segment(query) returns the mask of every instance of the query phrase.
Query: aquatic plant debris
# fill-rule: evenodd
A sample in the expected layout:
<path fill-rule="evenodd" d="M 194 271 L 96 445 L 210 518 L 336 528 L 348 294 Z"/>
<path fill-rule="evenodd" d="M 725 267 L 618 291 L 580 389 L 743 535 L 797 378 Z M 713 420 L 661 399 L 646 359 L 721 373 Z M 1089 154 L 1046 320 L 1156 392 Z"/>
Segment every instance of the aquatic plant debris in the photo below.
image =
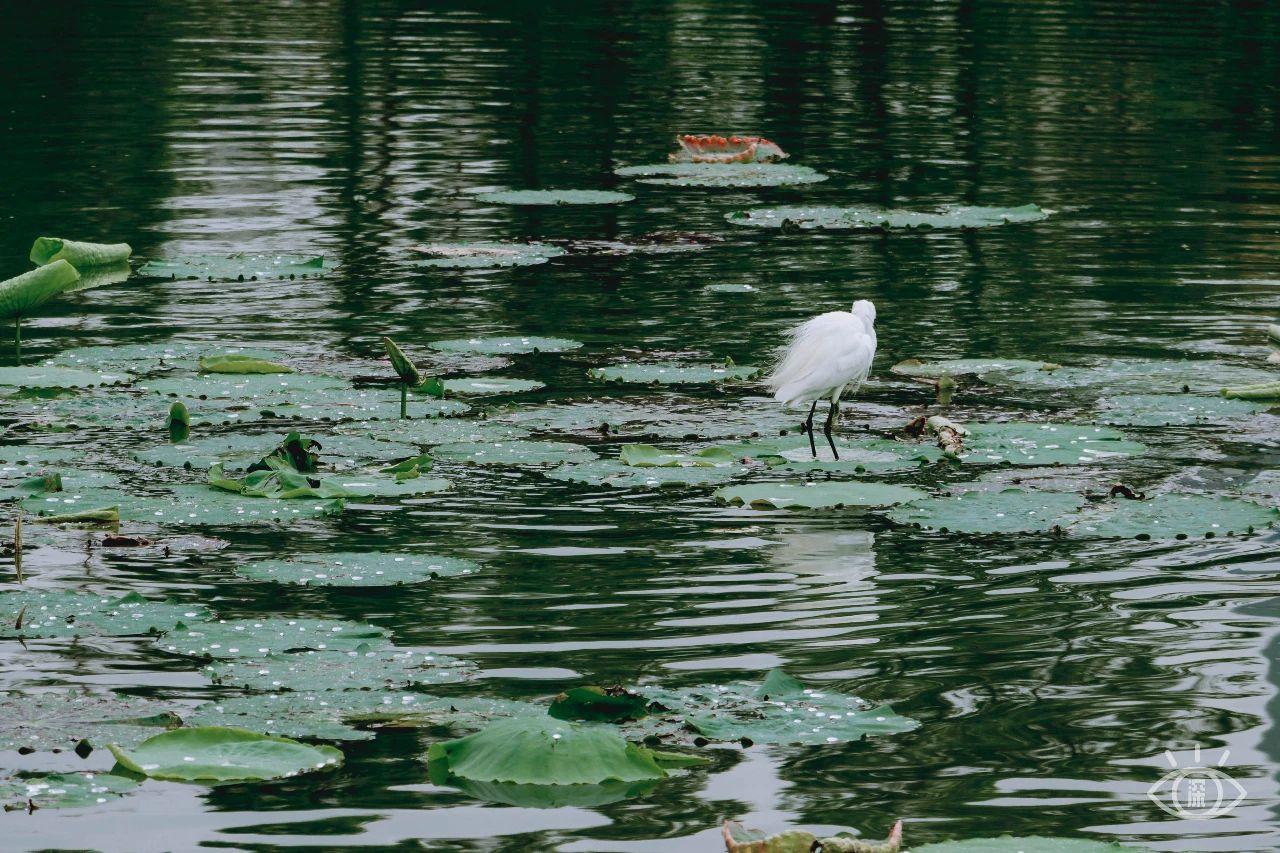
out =
<path fill-rule="evenodd" d="M 270 736 L 232 727 L 202 726 L 177 729 L 155 736 L 129 749 L 112 744 L 110 748 L 118 763 L 128 771 L 152 778 L 175 781 L 212 782 L 267 780 L 294 776 L 301 773 L 334 767 L 343 762 L 343 752 L 330 746 L 304 744 L 290 739 Z"/>
<path fill-rule="evenodd" d="M 764 208 L 730 212 L 724 217 L 731 224 L 763 228 L 846 231 L 871 230 L 914 230 L 949 229 L 966 230 L 1037 222 L 1048 218 L 1053 213 L 1034 204 L 1017 207 L 944 206 L 934 211 L 890 210 L 867 207 L 805 207 L 799 206 Z"/>

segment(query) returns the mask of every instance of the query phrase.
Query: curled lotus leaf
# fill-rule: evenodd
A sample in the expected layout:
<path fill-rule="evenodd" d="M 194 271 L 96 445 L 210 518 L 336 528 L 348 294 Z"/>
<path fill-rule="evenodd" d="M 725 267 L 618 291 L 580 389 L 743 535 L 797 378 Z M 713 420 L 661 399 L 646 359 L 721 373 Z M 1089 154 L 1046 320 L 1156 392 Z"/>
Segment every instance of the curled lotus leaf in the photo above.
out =
<path fill-rule="evenodd" d="M 827 180 L 827 176 L 807 167 L 772 163 L 667 163 L 622 167 L 615 170 L 615 174 L 624 177 L 632 177 L 645 184 L 691 187 L 732 188 L 765 187 L 817 183 Z"/>
<path fill-rule="evenodd" d="M 201 357 L 198 364 L 201 372 L 209 373 L 239 375 L 260 374 L 291 374 L 295 372 L 293 368 L 285 364 L 249 355 L 237 353 L 220 353 Z"/>
<path fill-rule="evenodd" d="M 594 453 L 582 445 L 565 442 L 513 440 L 501 442 L 444 444 L 434 448 L 432 454 L 437 460 L 478 465 L 546 466 L 569 462 L 584 462 L 597 458 Z"/>
<path fill-rule="evenodd" d="M 893 373 L 917 379 L 935 380 L 944 375 L 957 376 L 980 376 L 1015 371 L 1027 373 L 1037 371 L 1047 372 L 1060 369 L 1062 365 L 1046 362 L 1014 358 L 962 358 L 927 362 L 916 359 L 907 359 L 890 368 Z"/>
<path fill-rule="evenodd" d="M 718 485 L 742 473 L 742 469 L 728 466 L 714 467 L 634 467 L 612 459 L 598 459 L 585 462 L 564 464 L 545 472 L 546 476 L 554 480 L 580 483 L 597 486 L 604 485 L 619 488 L 644 488 L 689 487 Z"/>
<path fill-rule="evenodd" d="M 458 683 L 470 679 L 477 668 L 475 663 L 436 653 L 405 649 L 373 648 L 362 645 L 354 649 L 311 650 L 217 661 L 204 669 L 203 673 L 216 684 L 265 691 L 293 691 L 322 690 L 331 691 L 388 689 Z"/>
<path fill-rule="evenodd" d="M 794 228 L 798 230 L 820 229 L 842 231 L 875 230 L 958 229 L 966 230 L 1041 221 L 1052 213 L 1033 204 L 1016 207 L 943 206 L 934 211 L 917 211 L 868 207 L 793 206 L 789 207 L 759 208 L 726 214 L 725 219 L 732 224 L 763 228 Z"/>
<path fill-rule="evenodd" d="M 318 256 L 295 256 L 271 254 L 232 253 L 225 255 L 195 255 L 172 259 L 155 259 L 147 261 L 138 270 L 138 275 L 174 279 L 197 279 L 214 281 L 261 280 L 323 277 L 334 270 L 335 265 Z"/>
<path fill-rule="evenodd" d="M 376 552 L 329 552 L 294 556 L 283 559 L 257 561 L 238 565 L 235 573 L 250 579 L 314 586 L 349 586 L 353 587 L 386 586 L 420 582 L 445 577 L 470 575 L 480 569 L 473 561 L 460 558 L 425 554 Z"/>
<path fill-rule="evenodd" d="M 1068 492 L 1044 492 L 1012 488 L 996 491 L 965 491 L 952 495 L 936 497 L 895 508 L 887 514 L 895 522 L 946 532 L 986 534 L 1046 532 L 1066 525 L 1085 504 L 1083 496 Z"/>
<path fill-rule="evenodd" d="M 9 319 L 22 317 L 58 295 L 74 287 L 81 277 L 78 271 L 65 260 L 60 259 L 49 264 L 0 282 L 0 318 Z"/>
<path fill-rule="evenodd" d="M 520 393 L 544 388 L 545 384 L 539 381 L 519 378 L 478 376 L 443 380 L 443 388 L 448 394 L 471 395 L 494 395 Z"/>
<path fill-rule="evenodd" d="M 157 648 L 170 653 L 205 658 L 254 658 L 269 654 L 305 650 L 368 651 L 386 648 L 389 631 L 372 625 L 339 620 L 298 619 L 266 617 L 257 619 L 221 620 L 181 627 L 156 641 Z"/>
<path fill-rule="evenodd" d="M 1217 424 L 1252 417 L 1270 407 L 1265 404 L 1244 400 L 1238 400 L 1189 394 L 1130 394 L 1104 398 L 1098 401 L 1099 419 L 1109 425 L 1146 427 L 1181 426 L 1197 424 Z"/>
<path fill-rule="evenodd" d="M 472 243 L 446 243 L 432 244 L 420 247 L 420 251 L 431 257 L 412 261 L 412 266 L 452 269 L 487 269 L 544 264 L 551 259 L 565 254 L 564 249 L 543 243 L 495 242 L 476 242 Z"/>
<path fill-rule="evenodd" d="M 750 380 L 760 375 L 761 368 L 742 365 L 727 364 L 717 365 L 694 365 L 670 363 L 630 363 L 590 369 L 588 373 L 592 378 L 606 382 L 648 384 L 704 384 Z"/>
<path fill-rule="evenodd" d="M 724 487 L 716 491 L 714 496 L 720 503 L 745 506 L 757 509 L 773 509 L 818 510 L 848 508 L 884 507 L 916 501 L 926 497 L 925 493 L 905 486 L 861 481 L 848 480 L 812 482 L 788 481 L 753 483 Z"/>
<path fill-rule="evenodd" d="M 97 772 L 49 773 L 22 773 L 0 777 L 0 803 L 5 811 L 27 809 L 83 808 L 103 804 L 128 794 L 140 784 L 137 780 L 117 774 Z"/>
<path fill-rule="evenodd" d="M 289 739 L 270 736 L 231 727 L 202 726 L 177 729 L 155 736 L 128 750 L 112 744 L 110 748 L 119 765 L 132 772 L 152 778 L 176 781 L 252 781 L 290 777 L 307 772 L 341 765 L 343 754 L 333 747 L 308 745 Z"/>
<path fill-rule="evenodd" d="M 1220 395 L 1224 398 L 1234 400 L 1268 402 L 1274 405 L 1280 405 L 1280 379 L 1270 381 L 1224 388 L 1220 389 Z"/>
<path fill-rule="evenodd" d="M 478 337 L 451 339 L 435 341 L 430 344 L 433 349 L 447 353 L 467 353 L 483 355 L 506 355 L 536 353 L 558 353 L 580 348 L 584 345 L 580 342 L 564 338 L 529 336 L 510 336 Z"/>
<path fill-rule="evenodd" d="M 97 266 L 115 265 L 128 260 L 131 254 L 131 247 L 126 243 L 108 244 L 76 241 L 55 237 L 39 237 L 34 242 L 29 254 L 30 261 L 38 265 L 46 265 L 63 259 L 79 270 Z"/>
<path fill-rule="evenodd" d="M 109 596 L 62 591 L 14 590 L 0 593 L 0 638 L 36 638 L 114 636 L 138 636 L 165 632 L 185 623 L 207 619 L 212 614 L 202 605 L 152 601 L 135 593 Z"/>
<path fill-rule="evenodd" d="M 965 448 L 959 459 L 968 464 L 1003 464 L 1024 465 L 1089 464 L 1142 454 L 1146 449 L 1143 444 L 1125 439 L 1122 433 L 1110 428 L 1084 424 L 1007 422 L 988 424 L 966 424 Z"/>
<path fill-rule="evenodd" d="M 179 723 L 179 719 L 168 705 L 152 700 L 120 694 L 94 694 L 72 691 L 53 693 L 26 694 L 14 693 L 0 694 L 0 750 L 68 750 L 86 741 L 90 746 L 103 747 L 110 743 L 135 744 Z"/>
<path fill-rule="evenodd" d="M 490 203 L 523 206 L 599 205 L 624 203 L 634 200 L 634 196 L 622 192 L 594 190 L 504 190 L 479 193 L 474 196 L 478 201 Z"/>

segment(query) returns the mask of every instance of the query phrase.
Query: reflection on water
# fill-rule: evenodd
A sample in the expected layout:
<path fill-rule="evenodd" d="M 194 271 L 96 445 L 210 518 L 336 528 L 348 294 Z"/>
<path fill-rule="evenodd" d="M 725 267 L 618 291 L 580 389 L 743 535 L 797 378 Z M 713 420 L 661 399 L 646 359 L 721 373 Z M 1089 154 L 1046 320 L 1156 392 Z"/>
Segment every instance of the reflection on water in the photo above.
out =
<path fill-rule="evenodd" d="M 877 2 L 633 2 L 564 6 L 530 3 L 110 2 L 9 9 L 0 56 L 3 110 L 0 257 L 16 273 L 38 233 L 130 241 L 142 258 L 196 251 L 323 252 L 342 269 L 324 280 L 217 284 L 133 280 L 74 295 L 26 324 L 32 358 L 82 344 L 189 338 L 271 345 L 303 360 L 374 359 L 386 333 L 412 348 L 465 333 L 547 333 L 585 341 L 582 352 L 522 360 L 504 372 L 548 383 L 534 401 L 608 396 L 584 377 L 587 367 L 641 352 L 761 361 L 795 320 L 866 297 L 880 305 L 878 376 L 900 358 L 1001 355 L 1080 363 L 1092 357 L 1216 358 L 1257 367 L 1266 351 L 1257 330 L 1280 310 L 1274 267 L 1280 211 L 1277 143 L 1280 13 L 1263 3 Z M 31 555 L 35 582 L 207 597 L 224 616 L 283 612 L 369 620 L 393 630 L 397 643 L 477 657 L 491 677 L 476 689 L 507 696 L 544 697 L 574 682 L 702 684 L 782 665 L 923 720 L 913 733 L 826 748 L 715 750 L 713 771 L 674 779 L 643 798 L 588 810 L 488 807 L 425 779 L 425 734 L 391 733 L 350 746 L 341 772 L 260 786 L 206 789 L 161 783 L 86 816 L 45 811 L 5 818 L 14 845 L 129 850 L 215 846 L 261 851 L 321 845 L 395 849 L 712 850 L 727 815 L 773 830 L 791 824 L 883 835 L 901 815 L 914 842 L 992 833 L 1093 835 L 1174 850 L 1250 850 L 1276 847 L 1276 536 L 1178 546 L 1016 539 L 978 541 L 903 529 L 856 516 L 760 515 L 666 494 L 593 488 L 487 469 L 447 496 L 289 536 L 293 550 L 394 545 L 470 553 L 487 571 L 443 586 L 370 595 L 321 590 L 264 591 L 229 568 L 280 547 L 267 534 L 236 531 L 232 549 L 149 559 L 61 549 Z M 516 208 L 479 204 L 472 191 L 494 187 L 613 189 L 613 167 L 663 160 L 676 131 L 761 131 L 831 180 L 807 187 L 711 192 L 626 184 L 636 202 L 597 208 Z M 791 235 L 729 227 L 723 213 L 755 204 L 799 202 L 897 205 L 1038 203 L 1059 213 L 1042 225 L 963 234 Z M 191 668 L 131 641 L 6 643 L 0 673 L 4 686 L 139 687 L 190 702 L 208 694 Z M 614 239 L 666 229 L 714 232 L 726 241 L 692 253 L 568 257 L 534 268 L 439 273 L 405 265 L 406 250 L 423 242 L 526 238 Z M 1232 771 L 1253 797 L 1228 819 L 1194 824 L 1169 820 L 1144 795 L 1165 767 L 1163 751 L 1229 746 Z M 1191 459 L 1252 473 L 1277 461 L 1275 434 L 1238 442 L 1212 426 L 1156 440 L 1155 479 Z M 920 391 L 880 382 L 850 404 L 846 429 L 884 428 L 919 412 Z M 1076 410 L 1068 394 L 1024 398 L 973 391 L 982 412 Z M 729 410 L 744 392 L 729 391 L 690 401 Z M 748 292 L 709 291 L 710 284 L 752 284 Z"/>

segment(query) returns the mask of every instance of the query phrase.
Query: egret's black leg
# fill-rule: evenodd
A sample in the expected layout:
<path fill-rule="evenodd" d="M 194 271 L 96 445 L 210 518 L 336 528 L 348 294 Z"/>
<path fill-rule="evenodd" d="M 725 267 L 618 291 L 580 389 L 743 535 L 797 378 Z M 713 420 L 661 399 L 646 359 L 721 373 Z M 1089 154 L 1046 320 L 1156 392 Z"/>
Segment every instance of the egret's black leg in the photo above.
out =
<path fill-rule="evenodd" d="M 812 405 L 810 412 L 806 421 L 806 431 L 808 434 L 811 450 L 815 460 L 817 459 L 816 445 L 813 432 L 813 421 L 816 410 L 817 401 L 815 400 Z"/>
<path fill-rule="evenodd" d="M 829 408 L 829 412 L 824 427 L 824 433 L 832 450 L 835 460 L 839 461 L 839 455 L 833 440 L 833 426 L 835 418 L 838 413 L 838 403 L 833 401 Z"/>

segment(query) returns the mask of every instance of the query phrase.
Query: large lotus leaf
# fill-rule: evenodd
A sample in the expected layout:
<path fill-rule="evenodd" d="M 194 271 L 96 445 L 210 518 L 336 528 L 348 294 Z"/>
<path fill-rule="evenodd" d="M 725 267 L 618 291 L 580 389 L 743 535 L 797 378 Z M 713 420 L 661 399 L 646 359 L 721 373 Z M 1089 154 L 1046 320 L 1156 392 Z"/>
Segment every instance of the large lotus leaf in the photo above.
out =
<path fill-rule="evenodd" d="M 483 465 L 545 466 L 568 462 L 581 462 L 596 459 L 595 453 L 580 445 L 566 442 L 513 440 L 501 442 L 481 443 L 460 443 L 439 445 L 433 449 L 432 454 L 437 460 Z"/>
<path fill-rule="evenodd" d="M 420 582 L 437 578 L 472 574 L 480 569 L 476 563 L 462 558 L 409 553 L 375 552 L 327 552 L 314 554 L 295 555 L 284 559 L 260 561 L 238 564 L 236 573 L 250 579 L 315 586 L 350 586 L 354 587 L 385 586 Z"/>
<path fill-rule="evenodd" d="M 814 459 L 808 436 L 800 431 L 783 436 L 745 440 L 719 447 L 737 458 L 756 461 L 779 470 L 798 473 L 814 471 L 885 472 L 910 470 L 942 458 L 941 450 L 931 445 L 915 444 L 874 437 L 851 440 L 836 438 L 839 460 L 833 457 L 824 437 L 814 437 L 819 458 Z"/>
<path fill-rule="evenodd" d="M 541 389 L 545 384 L 535 380 L 505 377 L 492 377 L 480 376 L 474 377 L 447 379 L 442 382 L 445 390 L 448 394 L 471 395 L 494 395 L 518 393 Z"/>
<path fill-rule="evenodd" d="M 965 358 L 928 362 L 912 359 L 900 362 L 891 368 L 892 373 L 919 379 L 936 379 L 944 375 L 958 376 L 971 375 L 982 375 L 1012 371 L 1030 372 L 1037 371 L 1050 371 L 1058 369 L 1062 366 L 1052 363 L 1012 358 Z"/>
<path fill-rule="evenodd" d="M 138 270 L 139 275 L 179 279 L 201 279 L 215 281 L 229 281 L 262 279 L 319 278 L 335 269 L 335 264 L 326 263 L 323 257 L 292 256 L 263 254 L 234 253 L 227 255 L 197 255 L 174 259 L 157 259 L 146 262 Z"/>
<path fill-rule="evenodd" d="M 28 638 L 147 635 L 169 631 L 182 624 L 209 618 L 211 614 L 201 605 L 152 601 L 134 593 L 121 596 L 107 596 L 61 591 L 14 590 L 0 593 L 0 638 Z"/>
<path fill-rule="evenodd" d="M 420 419 L 389 421 L 367 421 L 342 426 L 344 432 L 361 435 L 380 440 L 405 442 L 424 447 L 453 443 L 494 442 L 525 438 L 530 434 L 529 430 L 489 420 L 468 420 L 452 418 L 438 419 Z"/>
<path fill-rule="evenodd" d="M 687 365 L 671 363 L 632 363 L 590 369 L 589 374 L 592 378 L 608 382 L 646 384 L 702 384 L 749 380 L 761 374 L 761 368 L 742 365 Z"/>
<path fill-rule="evenodd" d="M 1002 836 L 998 837 L 970 839 L 929 844 L 911 848 L 910 853 L 1153 853 L 1150 849 L 1091 840 L 1034 836 L 1028 837 Z"/>
<path fill-rule="evenodd" d="M 810 687 L 776 668 L 760 683 L 741 682 L 719 686 L 711 685 L 680 689 L 648 688 L 639 691 L 648 701 L 651 716 L 625 726 L 625 730 L 686 744 L 697 735 L 713 741 L 748 741 L 761 744 L 799 744 L 814 745 L 857 740 L 867 735 L 901 733 L 918 728 L 918 721 L 895 714 L 889 706 L 874 706 L 856 697 L 823 688 Z"/>
<path fill-rule="evenodd" d="M 139 784 L 137 780 L 117 774 L 84 772 L 51 774 L 24 773 L 11 776 L 0 776 L 0 803 L 5 811 L 34 808 L 39 809 L 82 808 L 102 804 L 127 794 Z"/>
<path fill-rule="evenodd" d="M 1179 426 L 1203 423 L 1216 424 L 1251 417 L 1268 409 L 1268 405 L 1249 401 L 1185 394 L 1136 394 L 1111 397 L 1099 400 L 1100 420 L 1108 424 L 1124 426 Z"/>
<path fill-rule="evenodd" d="M 863 481 L 846 480 L 842 481 L 751 483 L 721 488 L 713 496 L 722 503 L 749 506 L 753 508 L 803 509 L 829 509 L 847 507 L 883 507 L 912 502 L 926 497 L 925 493 L 908 487 Z"/>
<path fill-rule="evenodd" d="M 46 265 L 63 259 L 78 269 L 115 264 L 128 260 L 132 248 L 126 243 L 109 244 L 75 241 L 54 237 L 38 237 L 34 242 L 29 254 L 29 260 L 38 265 Z"/>
<path fill-rule="evenodd" d="M 353 650 L 306 651 L 214 662 L 203 670 L 204 674 L 217 684 L 264 691 L 351 690 L 389 689 L 455 683 L 469 679 L 477 668 L 474 663 L 434 653 L 395 649 L 361 647 Z"/>
<path fill-rule="evenodd" d="M 44 303 L 75 285 L 80 276 L 76 269 L 64 259 L 52 263 L 0 282 L 0 317 L 5 319 L 23 317 Z"/>
<path fill-rule="evenodd" d="M 473 242 L 475 243 L 433 244 L 420 247 L 421 251 L 431 256 L 426 259 L 413 261 L 413 266 L 455 269 L 478 268 L 497 268 L 545 264 L 549 259 L 563 255 L 565 251 L 559 247 L 537 242 L 524 243 L 510 242 Z"/>
<path fill-rule="evenodd" d="M 1065 492 L 1041 492 L 1015 488 L 996 491 L 966 491 L 953 495 L 936 497 L 895 508 L 887 514 L 895 522 L 948 532 L 983 534 L 1044 532 L 1067 525 L 1086 501 L 1081 495 Z"/>
<path fill-rule="evenodd" d="M 62 351 L 49 360 L 47 364 L 83 369 L 143 375 L 176 368 L 195 371 L 200 358 L 213 352 L 214 348 L 209 342 L 166 341 L 161 343 L 127 344 L 80 347 Z M 236 355 L 273 361 L 283 360 L 284 356 L 276 351 L 219 343 L 215 348 L 219 354 Z"/>
<path fill-rule="evenodd" d="M 7 413 L 25 428 L 39 431 L 66 432 L 88 427 L 125 428 L 135 432 L 152 431 L 158 436 L 166 435 L 166 423 L 173 399 L 150 393 L 107 393 L 14 400 L 9 405 Z M 257 410 L 232 401 L 207 401 L 188 398 L 182 401 L 188 410 L 192 428 L 255 421 L 261 416 Z"/>
<path fill-rule="evenodd" d="M 581 348 L 583 344 L 577 341 L 562 338 L 529 336 L 499 336 L 495 337 L 475 337 L 434 341 L 429 345 L 435 350 L 450 353 L 469 353 L 485 355 L 499 355 L 522 354 L 538 352 L 547 353 L 556 353 Z"/>
<path fill-rule="evenodd" d="M 582 483 L 595 486 L 604 485 L 620 488 L 651 488 L 718 485 L 742 473 L 742 468 L 730 466 L 712 467 L 633 467 L 616 460 L 598 459 L 586 462 L 562 465 L 545 472 L 547 477 L 555 480 Z"/>
<path fill-rule="evenodd" d="M 164 496 L 142 496 L 126 494 L 108 489 L 88 489 L 39 495 L 22 501 L 23 508 L 41 517 L 58 516 L 113 507 L 118 508 L 121 520 L 169 525 L 236 525 L 266 523 L 285 523 L 299 520 L 320 518 L 340 514 L 343 508 L 342 501 L 314 499 L 284 500 L 249 497 L 202 485 L 180 485 Z"/>
<path fill-rule="evenodd" d="M 291 374 L 209 374 L 187 377 L 168 377 L 140 382 L 139 387 L 162 395 L 193 398 L 228 399 L 248 404 L 263 401 L 293 402 L 310 399 L 315 392 L 332 391 L 349 391 L 350 387 L 346 380 L 334 377 L 295 373 Z"/>
<path fill-rule="evenodd" d="M 609 781 L 631 782 L 664 778 L 667 774 L 655 761 L 649 750 L 628 743 L 611 726 L 583 724 L 560 720 L 547 716 L 534 716 L 495 722 L 473 735 L 431 745 L 428 758 L 433 780 L 451 777 L 481 781 L 539 785 L 595 785 Z"/>
<path fill-rule="evenodd" d="M 190 468 L 202 470 L 220 462 L 228 469 L 243 468 L 254 464 L 274 450 L 286 437 L 280 433 L 263 434 L 236 434 L 215 436 L 185 443 L 171 443 L 133 452 L 133 458 L 147 464 Z M 386 462 L 417 455 L 416 446 L 347 435 L 307 435 L 319 443 L 320 469 L 344 471 L 374 462 Z"/>
<path fill-rule="evenodd" d="M 117 694 L 99 695 L 75 692 L 24 694 L 13 693 L 0 695 L 0 750 L 71 750 L 83 741 L 93 746 L 105 747 L 108 743 L 127 744 L 138 743 L 165 729 L 178 725 L 178 719 L 166 705 L 150 700 Z"/>
<path fill-rule="evenodd" d="M 153 737 L 129 750 L 113 745 L 110 749 L 120 765 L 132 772 L 153 778 L 177 781 L 249 781 L 291 777 L 304 772 L 336 766 L 344 760 L 342 752 L 330 746 L 312 746 L 285 738 L 274 737 L 231 727 L 204 726 L 178 729 Z"/>
<path fill-rule="evenodd" d="M 623 203 L 633 200 L 634 196 L 622 192 L 591 190 L 506 190 L 480 193 L 474 195 L 478 201 L 491 203 L 523 206 L 528 205 L 590 205 Z"/>
<path fill-rule="evenodd" d="M 715 447 L 688 453 L 661 449 L 652 445 L 635 443 L 623 445 L 620 450 L 619 461 L 626 465 L 634 467 L 719 467 L 735 465 L 738 461 L 738 457 L 727 449 Z"/>
<path fill-rule="evenodd" d="M 265 617 L 256 619 L 222 620 L 181 627 L 156 641 L 157 647 L 166 652 L 203 658 L 254 658 L 269 654 L 303 650 L 367 651 L 386 648 L 389 632 L 374 625 L 338 620 L 298 619 Z"/>
<path fill-rule="evenodd" d="M 766 228 L 794 227 L 799 229 L 852 230 L 940 229 L 972 229 L 1039 221 L 1047 218 L 1051 213 L 1033 204 L 1018 207 L 945 206 L 931 212 L 865 207 L 789 207 L 759 208 L 728 213 L 724 218 L 732 224 Z"/>
<path fill-rule="evenodd" d="M 402 497 L 443 492 L 452 488 L 452 482 L 446 479 L 421 476 L 402 479 L 396 479 L 384 473 L 364 472 L 353 472 L 323 478 L 321 483 L 339 490 L 347 497 L 358 500 L 366 498 L 395 497 Z"/>
<path fill-rule="evenodd" d="M 965 448 L 960 458 L 967 464 L 1047 465 L 1093 463 L 1142 454 L 1146 448 L 1141 443 L 1125 440 L 1120 432 L 1105 427 L 1064 423 L 1036 423 L 1009 422 L 989 424 L 966 424 Z"/>
<path fill-rule="evenodd" d="M 1113 499 L 1090 507 L 1072 521 L 1068 530 L 1071 535 L 1105 538 L 1175 539 L 1191 537 L 1195 538 L 1244 534 L 1273 525 L 1280 519 L 1280 510 L 1237 498 L 1208 495 L 1165 493 L 1146 500 Z"/>
<path fill-rule="evenodd" d="M 637 177 L 640 183 L 659 185 L 707 187 L 765 187 L 816 183 L 827 180 L 827 176 L 807 167 L 801 166 L 766 163 L 666 163 L 624 167 L 615 169 L 615 174 L 625 177 Z"/>
<path fill-rule="evenodd" d="M 587 435 L 614 434 L 631 438 L 710 440 L 758 435 L 778 435 L 782 430 L 795 431 L 800 423 L 800 416 L 779 406 L 771 400 L 741 400 L 736 403 L 693 401 L 677 402 L 667 398 L 650 403 L 619 402 L 614 400 L 591 400 L 569 403 L 553 403 L 535 407 L 521 406 L 493 415 L 496 420 L 539 431 Z"/>
<path fill-rule="evenodd" d="M 1054 370 L 1012 370 L 988 375 L 988 382 L 1048 390 L 1069 390 L 1082 389 L 1111 394 L 1175 394 L 1187 390 L 1215 395 L 1225 386 L 1274 381 L 1274 372 L 1215 360 L 1171 360 L 1115 359 L 1101 362 L 1092 367 L 1064 367 Z"/>
<path fill-rule="evenodd" d="M 0 386 L 8 386 L 27 389 L 82 388 L 123 384 L 132 378 L 126 373 L 100 372 L 55 366 L 0 367 Z"/>

